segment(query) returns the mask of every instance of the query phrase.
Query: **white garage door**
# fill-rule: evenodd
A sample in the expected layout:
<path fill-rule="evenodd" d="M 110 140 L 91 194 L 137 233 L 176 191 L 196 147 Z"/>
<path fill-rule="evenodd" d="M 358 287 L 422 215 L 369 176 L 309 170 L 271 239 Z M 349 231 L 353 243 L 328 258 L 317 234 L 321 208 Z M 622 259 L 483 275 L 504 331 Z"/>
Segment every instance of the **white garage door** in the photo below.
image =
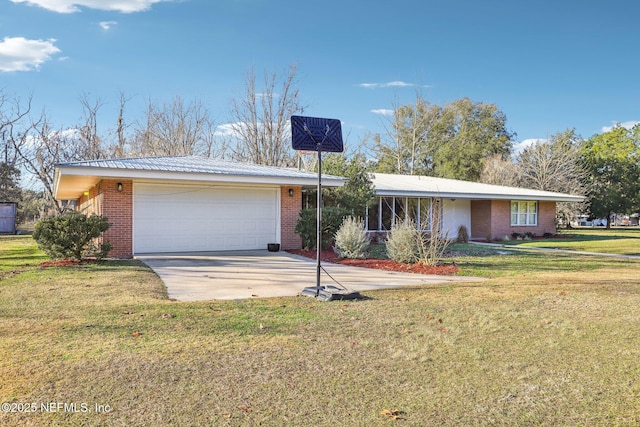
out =
<path fill-rule="evenodd" d="M 229 188 L 148 184 L 135 183 L 134 188 L 133 226 L 134 246 L 134 253 L 234 250 L 266 249 L 268 243 L 280 242 L 277 234 L 279 229 L 278 198 L 278 189 L 266 189 L 245 187 Z"/>

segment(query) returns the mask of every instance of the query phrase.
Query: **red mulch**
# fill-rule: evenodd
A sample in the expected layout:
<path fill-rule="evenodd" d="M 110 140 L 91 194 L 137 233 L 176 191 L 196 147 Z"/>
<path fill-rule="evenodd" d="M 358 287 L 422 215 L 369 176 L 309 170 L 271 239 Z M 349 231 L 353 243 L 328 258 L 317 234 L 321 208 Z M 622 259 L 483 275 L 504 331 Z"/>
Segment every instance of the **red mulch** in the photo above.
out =
<path fill-rule="evenodd" d="M 455 264 L 447 265 L 430 266 L 419 264 L 403 264 L 392 260 L 370 259 L 342 259 L 332 250 L 323 250 L 321 253 L 321 260 L 325 262 L 336 263 L 352 266 L 385 270 L 392 271 L 434 275 L 453 275 L 459 271 Z M 289 250 L 288 252 L 316 260 L 316 250 Z"/>

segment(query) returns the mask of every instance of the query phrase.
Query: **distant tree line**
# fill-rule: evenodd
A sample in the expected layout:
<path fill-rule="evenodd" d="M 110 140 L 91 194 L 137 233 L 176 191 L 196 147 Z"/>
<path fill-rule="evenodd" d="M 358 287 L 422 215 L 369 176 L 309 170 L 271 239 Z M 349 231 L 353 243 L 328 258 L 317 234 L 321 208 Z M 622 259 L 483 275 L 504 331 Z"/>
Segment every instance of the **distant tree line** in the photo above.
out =
<path fill-rule="evenodd" d="M 232 101 L 229 111 L 228 124 L 219 125 L 199 98 L 188 102 L 178 95 L 166 103 L 148 99 L 143 119 L 129 122 L 126 115 L 127 105 L 131 98 L 120 92 L 118 113 L 114 129 L 104 131 L 98 127 L 98 118 L 105 102 L 83 93 L 78 100 L 83 114 L 78 124 L 56 127 L 46 111 L 38 113 L 32 109 L 32 97 L 22 100 L 0 90 L 0 131 L 5 155 L 0 170 L 0 199 L 22 201 L 22 194 L 14 192 L 22 170 L 35 178 L 44 200 L 41 215 L 51 211 L 60 212 L 65 209 L 65 203 L 54 199 L 54 171 L 56 163 L 120 157 L 195 155 L 226 158 L 276 166 L 293 166 L 296 162 L 296 154 L 291 148 L 288 126 L 289 116 L 304 111 L 296 85 L 296 69 L 292 66 L 283 73 L 265 73 L 264 81 L 258 85 L 253 69 L 247 74 L 245 92 L 241 98 Z"/>
<path fill-rule="evenodd" d="M 517 153 L 513 152 L 515 134 L 506 128 L 506 116 L 496 105 L 477 102 L 465 98 L 440 106 L 429 103 L 418 94 L 413 104 L 394 105 L 393 114 L 385 124 L 385 132 L 372 137 L 374 158 L 371 171 L 444 177 L 587 196 L 585 203 L 578 205 L 574 203 L 558 203 L 558 218 L 566 224 L 574 214 L 589 212 L 593 217 L 610 219 L 613 213 L 629 214 L 640 210 L 640 125 L 627 129 L 619 125 L 610 130 L 585 140 L 571 129 L 560 132 Z"/>
<path fill-rule="evenodd" d="M 516 134 L 508 129 L 506 116 L 496 105 L 463 98 L 441 105 L 432 104 L 417 93 L 414 102 L 407 104 L 393 103 L 393 113 L 383 124 L 383 132 L 368 135 L 347 153 L 328 155 L 324 171 L 351 177 L 353 184 L 326 195 L 326 200 L 340 206 L 349 206 L 356 214 L 362 214 L 374 197 L 366 173 L 371 171 L 442 177 L 584 195 L 588 197 L 587 202 L 579 208 L 597 217 L 607 217 L 614 213 L 629 213 L 640 210 L 640 125 L 630 130 L 619 126 L 585 140 L 570 129 L 558 133 L 517 153 L 513 151 Z M 143 118 L 130 122 L 126 114 L 129 96 L 119 93 L 118 114 L 113 128 L 105 132 L 98 127 L 98 117 L 105 102 L 83 93 L 78 100 L 83 113 L 78 123 L 71 126 L 55 126 L 46 111 L 33 112 L 31 98 L 22 100 L 0 90 L 0 130 L 4 151 L 0 169 L 0 200 L 24 201 L 22 216 L 37 216 L 35 212 L 62 211 L 66 205 L 54 199 L 54 169 L 56 163 L 116 157 L 194 155 L 225 158 L 275 166 L 296 166 L 312 170 L 316 167 L 313 156 L 306 156 L 291 149 L 289 119 L 292 114 L 303 114 L 305 109 L 297 87 L 296 68 L 292 66 L 283 72 L 265 73 L 260 82 L 253 69 L 246 74 L 244 94 L 230 102 L 226 124 L 218 123 L 200 99 L 186 100 L 178 96 L 166 102 L 148 100 Z M 34 177 L 42 190 L 29 193 L 19 188 L 21 170 Z M 576 206 L 559 204 L 559 216 L 567 218 L 576 213 Z"/>

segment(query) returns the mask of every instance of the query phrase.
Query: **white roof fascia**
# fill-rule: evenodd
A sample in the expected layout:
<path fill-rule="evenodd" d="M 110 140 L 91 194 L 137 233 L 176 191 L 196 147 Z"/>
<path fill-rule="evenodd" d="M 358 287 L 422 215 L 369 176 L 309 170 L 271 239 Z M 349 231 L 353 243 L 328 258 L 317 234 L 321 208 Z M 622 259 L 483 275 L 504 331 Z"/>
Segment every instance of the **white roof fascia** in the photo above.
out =
<path fill-rule="evenodd" d="M 301 177 L 246 175 L 179 172 L 113 169 L 85 167 L 70 167 L 58 166 L 59 176 L 66 175 L 77 175 L 94 176 L 104 178 L 139 179 L 176 180 L 214 182 L 247 183 L 283 185 L 311 185 L 317 183 L 317 177 L 311 177 L 307 178 Z M 343 178 L 331 177 L 323 175 L 322 180 L 323 185 L 338 187 L 342 187 L 347 180 Z"/>
<path fill-rule="evenodd" d="M 179 172 L 156 171 L 127 169 L 121 169 L 69 166 L 59 165 L 56 169 L 54 179 L 54 192 L 57 197 L 60 184 L 66 176 L 80 176 L 93 177 L 97 180 L 106 179 L 154 180 L 165 181 L 183 181 L 207 183 L 247 184 L 260 185 L 270 185 L 279 186 L 283 185 L 302 186 L 312 186 L 317 184 L 317 177 L 294 177 L 284 176 L 219 174 L 209 173 Z M 323 185 L 327 187 L 342 187 L 347 179 L 323 175 L 322 180 Z"/>
<path fill-rule="evenodd" d="M 400 197 L 430 197 L 456 199 L 485 200 L 527 200 L 575 202 L 580 202 L 584 201 L 584 197 L 558 193 L 557 195 L 551 194 L 547 195 L 539 194 L 511 194 L 477 193 L 473 194 L 469 193 L 437 192 L 421 192 L 411 191 L 389 190 L 376 190 L 376 195 L 389 197 L 393 196 Z"/>
<path fill-rule="evenodd" d="M 501 186 L 457 180 L 420 176 L 397 175 L 373 173 L 372 180 L 378 196 L 425 197 L 437 197 L 454 199 L 499 200 L 531 200 L 565 202 L 579 202 L 584 201 L 585 197 L 575 195 L 514 187 Z M 429 187 L 423 191 L 419 187 Z"/>

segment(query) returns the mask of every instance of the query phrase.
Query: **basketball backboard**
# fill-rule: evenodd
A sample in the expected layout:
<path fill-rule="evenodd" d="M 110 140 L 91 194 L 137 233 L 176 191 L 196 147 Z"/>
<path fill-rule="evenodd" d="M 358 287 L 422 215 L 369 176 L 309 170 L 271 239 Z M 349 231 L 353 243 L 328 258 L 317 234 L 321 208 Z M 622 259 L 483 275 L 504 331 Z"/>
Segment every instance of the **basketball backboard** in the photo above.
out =
<path fill-rule="evenodd" d="M 292 144 L 294 150 L 318 151 L 327 152 L 343 152 L 344 148 L 342 139 L 341 124 L 340 120 L 335 119 L 319 118 L 300 116 L 291 116 L 291 122 Z"/>

